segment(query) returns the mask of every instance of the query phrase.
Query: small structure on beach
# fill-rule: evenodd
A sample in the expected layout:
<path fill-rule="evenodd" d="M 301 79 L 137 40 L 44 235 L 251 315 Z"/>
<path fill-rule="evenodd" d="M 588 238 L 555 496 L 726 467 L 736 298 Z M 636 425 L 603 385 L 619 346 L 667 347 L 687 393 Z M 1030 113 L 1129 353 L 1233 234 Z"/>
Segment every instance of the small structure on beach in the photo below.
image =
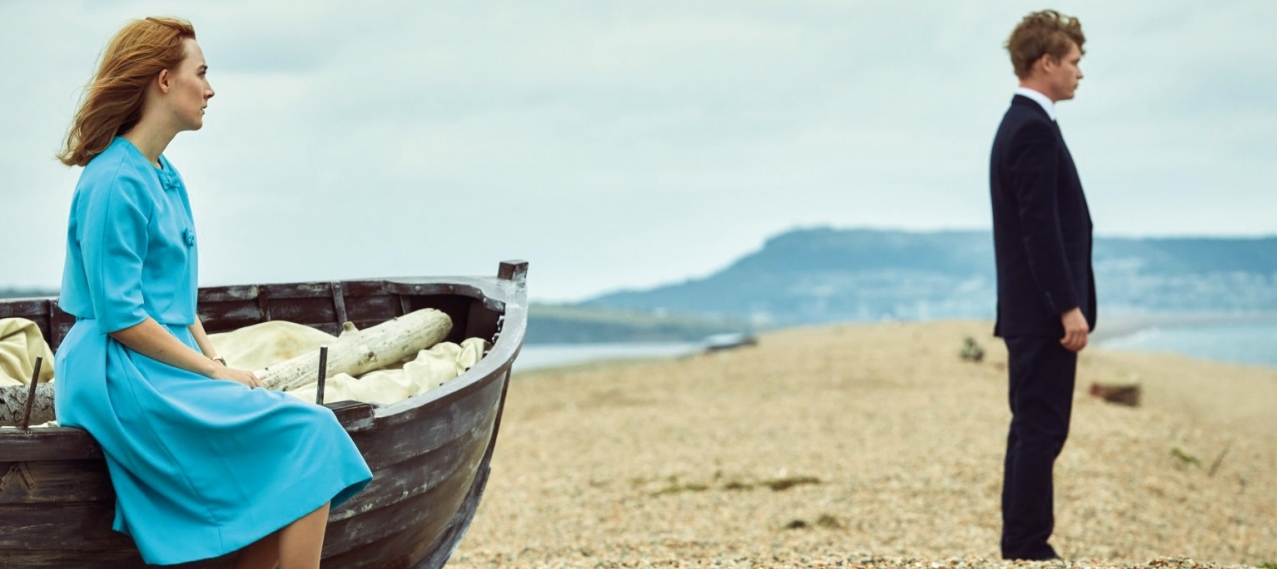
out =
<path fill-rule="evenodd" d="M 1123 384 L 1092 382 L 1089 389 L 1089 394 L 1100 398 L 1108 402 L 1134 407 L 1140 406 L 1141 388 L 1140 383 L 1127 383 Z"/>
<path fill-rule="evenodd" d="M 727 350 L 748 346 L 755 346 L 759 343 L 755 335 L 742 332 L 740 333 L 729 333 L 717 334 L 706 337 L 702 342 L 706 353 Z"/>
<path fill-rule="evenodd" d="M 983 360 L 985 353 L 983 347 L 979 345 L 973 337 L 967 335 L 964 339 L 962 348 L 959 353 L 961 360 L 978 363 Z"/>

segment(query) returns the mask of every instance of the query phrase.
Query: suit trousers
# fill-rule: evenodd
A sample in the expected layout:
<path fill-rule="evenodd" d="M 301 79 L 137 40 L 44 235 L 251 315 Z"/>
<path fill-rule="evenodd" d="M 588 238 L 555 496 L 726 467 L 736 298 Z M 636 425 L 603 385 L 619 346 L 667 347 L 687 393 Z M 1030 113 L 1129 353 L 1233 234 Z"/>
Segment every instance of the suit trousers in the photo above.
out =
<path fill-rule="evenodd" d="M 1005 457 L 1002 499 L 1003 530 L 1000 549 L 1004 559 L 1050 559 L 1058 556 L 1047 542 L 1053 531 L 1053 466 L 1065 443 L 1068 434 L 1075 381 L 1077 354 L 1063 347 L 1056 337 L 1006 337 L 1009 356 L 1009 401 L 1012 414 Z"/>

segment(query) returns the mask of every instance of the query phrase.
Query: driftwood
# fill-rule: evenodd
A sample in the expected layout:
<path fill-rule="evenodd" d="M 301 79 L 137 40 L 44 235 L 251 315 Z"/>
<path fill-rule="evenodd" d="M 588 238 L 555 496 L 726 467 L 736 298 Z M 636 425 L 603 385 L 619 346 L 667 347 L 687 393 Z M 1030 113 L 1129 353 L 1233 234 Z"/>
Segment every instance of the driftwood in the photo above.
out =
<path fill-rule="evenodd" d="M 343 373 L 355 376 L 384 367 L 406 359 L 446 338 L 452 326 L 451 318 L 439 310 L 427 309 L 413 312 L 361 331 L 348 328 L 328 349 L 326 372 L 328 377 Z M 298 356 L 254 373 L 266 388 L 285 391 L 313 383 L 317 380 L 319 368 L 319 351 Z"/>
<path fill-rule="evenodd" d="M 0 388 L 0 426 L 21 426 L 28 396 L 29 385 L 18 385 L 9 387 Z M 40 383 L 37 387 L 35 402 L 33 404 L 30 420 L 30 425 L 37 425 L 54 420 L 54 383 Z"/>
<path fill-rule="evenodd" d="M 349 327 L 329 348 L 326 370 L 328 376 L 344 373 L 354 376 L 385 367 L 408 358 L 446 338 L 453 323 L 447 314 L 433 309 L 416 311 L 363 330 L 354 330 Z M 315 382 L 318 374 L 319 359 L 317 350 L 255 372 L 257 376 L 267 388 L 286 391 Z M 21 423 L 27 399 L 28 385 L 0 388 L 0 426 L 17 426 Z M 36 425 L 55 420 L 54 407 L 54 383 L 39 384 L 29 424 Z"/>
<path fill-rule="evenodd" d="M 1101 398 L 1108 402 L 1135 407 L 1140 405 L 1141 388 L 1138 383 L 1126 384 L 1106 384 L 1094 382 L 1090 386 L 1089 391 L 1090 395 Z"/>

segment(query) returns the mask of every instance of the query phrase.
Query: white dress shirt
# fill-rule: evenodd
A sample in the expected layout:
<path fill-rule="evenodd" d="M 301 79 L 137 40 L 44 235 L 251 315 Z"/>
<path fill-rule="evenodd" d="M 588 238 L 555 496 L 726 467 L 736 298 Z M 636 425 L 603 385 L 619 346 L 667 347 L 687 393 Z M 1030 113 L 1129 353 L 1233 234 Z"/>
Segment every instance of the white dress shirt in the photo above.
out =
<path fill-rule="evenodd" d="M 1053 101 L 1045 95 L 1035 90 L 1024 87 L 1018 87 L 1014 93 L 1022 95 L 1038 103 L 1045 111 L 1052 121 L 1056 121 L 1055 105 Z"/>

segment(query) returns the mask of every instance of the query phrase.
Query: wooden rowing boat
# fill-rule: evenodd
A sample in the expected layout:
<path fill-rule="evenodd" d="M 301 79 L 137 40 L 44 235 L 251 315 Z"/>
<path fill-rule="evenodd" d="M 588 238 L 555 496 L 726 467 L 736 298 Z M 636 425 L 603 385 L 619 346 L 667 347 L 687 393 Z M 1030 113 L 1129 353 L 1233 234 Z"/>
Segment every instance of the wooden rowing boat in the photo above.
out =
<path fill-rule="evenodd" d="M 492 340 L 493 348 L 475 367 L 441 387 L 388 406 L 344 401 L 330 405 L 375 473 L 369 487 L 331 512 L 323 553 L 323 568 L 437 568 L 445 564 L 470 524 L 486 484 L 512 364 L 521 349 L 527 322 L 526 262 L 502 262 L 497 278 L 417 278 L 214 287 L 200 289 L 199 313 L 208 333 L 222 332 L 269 320 L 288 320 L 336 334 L 347 320 L 362 329 L 421 308 L 436 308 L 448 314 L 454 323 L 448 342 L 476 336 Z M 114 515 L 114 495 L 101 449 L 87 433 L 75 428 L 0 429 L 0 568 L 128 568 L 145 566 L 130 538 L 110 529 Z M 58 309 L 55 298 L 0 300 L 0 318 L 21 317 L 37 322 L 54 350 L 75 320 Z M 234 555 L 178 566 L 193 568 L 230 568 L 235 560 Z"/>

